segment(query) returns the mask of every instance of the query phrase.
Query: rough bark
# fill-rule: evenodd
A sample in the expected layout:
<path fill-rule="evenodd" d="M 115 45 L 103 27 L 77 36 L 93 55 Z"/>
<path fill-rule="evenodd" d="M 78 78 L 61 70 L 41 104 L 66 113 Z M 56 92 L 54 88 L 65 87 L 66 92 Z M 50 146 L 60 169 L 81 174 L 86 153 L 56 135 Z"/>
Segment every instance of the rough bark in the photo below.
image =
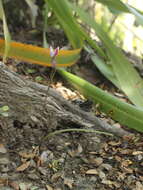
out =
<path fill-rule="evenodd" d="M 2 63 L 0 63 L 0 107 L 5 105 L 9 106 L 8 117 L 3 117 L 5 116 L 0 115 L 0 122 L 2 130 L 12 135 L 15 122 L 28 123 L 34 126 L 35 125 L 41 127 L 46 126 L 48 131 L 53 131 L 59 123 L 63 122 L 64 123 L 72 123 L 76 125 L 92 129 L 97 129 L 102 131 L 106 131 L 114 133 L 119 136 L 129 135 L 129 133 L 119 128 L 113 127 L 97 118 L 92 113 L 88 113 L 80 110 L 78 106 L 73 105 L 64 99 L 60 94 L 56 92 L 56 90 L 50 88 L 47 95 L 47 87 L 24 79 L 16 73 L 11 71 Z"/>

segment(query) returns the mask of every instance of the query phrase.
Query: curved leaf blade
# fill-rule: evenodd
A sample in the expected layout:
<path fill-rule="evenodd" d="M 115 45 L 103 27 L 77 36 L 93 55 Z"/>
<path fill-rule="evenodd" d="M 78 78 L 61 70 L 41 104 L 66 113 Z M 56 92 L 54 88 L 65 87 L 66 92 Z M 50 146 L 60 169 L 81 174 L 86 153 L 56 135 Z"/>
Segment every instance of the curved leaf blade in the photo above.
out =
<path fill-rule="evenodd" d="M 97 35 L 103 43 L 109 56 L 109 58 L 111 61 L 112 68 L 115 75 L 119 84 L 119 85 L 123 91 L 129 98 L 134 104 L 140 107 L 143 107 L 143 81 L 137 72 L 130 63 L 125 56 L 118 47 L 115 46 L 113 42 L 106 33 L 106 32 L 103 31 L 102 27 L 98 24 L 87 14 L 80 8 L 75 6 L 72 4 L 71 8 L 76 11 L 79 15 L 81 20 L 95 30 Z"/>
<path fill-rule="evenodd" d="M 51 61 L 50 50 L 47 48 L 42 48 L 37 46 L 29 45 L 21 43 L 15 42 L 11 42 L 10 45 L 11 47 L 8 53 L 8 56 L 14 58 L 40 65 L 52 67 Z M 65 67 L 73 65 L 79 58 L 80 56 L 80 50 L 82 49 L 76 49 L 74 50 L 60 50 L 57 56 L 56 57 L 56 67 Z M 5 45 L 5 41 L 2 39 L 0 39 L 0 55 L 3 55 L 4 53 Z"/>
<path fill-rule="evenodd" d="M 92 99 L 95 103 L 99 104 L 99 109 L 117 121 L 118 121 L 122 124 L 141 132 L 143 132 L 143 110 L 131 105 L 124 102 L 106 92 L 91 84 L 83 79 L 72 74 L 62 69 L 58 69 L 58 72 L 70 83 L 77 89 L 87 97 L 90 99 Z"/>

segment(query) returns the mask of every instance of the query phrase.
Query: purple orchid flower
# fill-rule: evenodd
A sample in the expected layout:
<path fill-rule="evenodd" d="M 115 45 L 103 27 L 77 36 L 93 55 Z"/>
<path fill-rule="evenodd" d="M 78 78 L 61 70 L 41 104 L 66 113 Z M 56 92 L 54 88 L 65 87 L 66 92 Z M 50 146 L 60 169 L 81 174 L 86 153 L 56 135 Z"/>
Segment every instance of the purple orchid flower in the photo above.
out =
<path fill-rule="evenodd" d="M 50 46 L 50 56 L 53 58 L 57 56 L 59 52 L 59 47 L 58 47 L 55 49 L 54 50 L 52 46 Z"/>
<path fill-rule="evenodd" d="M 58 47 L 55 49 L 54 50 L 52 46 L 50 46 L 50 55 L 52 59 L 51 58 L 51 63 L 54 68 L 56 66 L 56 62 L 55 57 L 58 55 L 59 51 L 59 47 Z"/>

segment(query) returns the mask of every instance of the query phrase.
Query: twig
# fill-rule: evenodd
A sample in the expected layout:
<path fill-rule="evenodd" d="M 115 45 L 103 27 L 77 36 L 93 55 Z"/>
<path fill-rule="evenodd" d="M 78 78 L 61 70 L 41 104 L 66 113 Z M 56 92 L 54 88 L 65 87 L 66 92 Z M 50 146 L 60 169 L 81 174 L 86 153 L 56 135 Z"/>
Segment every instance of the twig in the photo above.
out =
<path fill-rule="evenodd" d="M 67 129 L 57 130 L 53 132 L 48 134 L 48 135 L 45 136 L 43 140 L 46 140 L 48 138 L 61 133 L 70 132 L 78 132 L 93 133 L 102 134 L 106 135 L 113 136 L 113 134 L 107 132 L 99 131 L 91 129 L 84 129 L 70 128 L 72 129 Z"/>

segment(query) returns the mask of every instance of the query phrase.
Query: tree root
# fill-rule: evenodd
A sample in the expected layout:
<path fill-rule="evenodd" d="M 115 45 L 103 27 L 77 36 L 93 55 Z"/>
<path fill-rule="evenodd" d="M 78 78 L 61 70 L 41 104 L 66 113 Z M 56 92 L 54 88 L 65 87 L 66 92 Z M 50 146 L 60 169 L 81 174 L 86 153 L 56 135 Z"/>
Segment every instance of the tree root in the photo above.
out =
<path fill-rule="evenodd" d="M 52 131 L 56 129 L 57 125 L 62 122 L 67 124 L 72 123 L 78 126 L 88 129 L 93 130 L 91 129 L 112 133 L 120 137 L 127 136 L 131 135 L 131 133 L 117 127 L 109 125 L 109 124 L 101 120 L 92 114 L 81 110 L 79 107 L 72 104 L 66 100 L 55 90 L 51 88 L 48 90 L 48 87 L 40 84 L 29 81 L 24 79 L 16 73 L 11 71 L 2 63 L 0 63 L 0 107 L 7 105 L 9 108 L 7 117 L 0 115 L 0 125 L 4 131 L 9 131 L 10 135 L 14 135 L 12 130 L 15 122 L 28 123 L 33 126 L 46 126 L 48 131 Z M 49 91 L 47 95 L 47 90 Z"/>

